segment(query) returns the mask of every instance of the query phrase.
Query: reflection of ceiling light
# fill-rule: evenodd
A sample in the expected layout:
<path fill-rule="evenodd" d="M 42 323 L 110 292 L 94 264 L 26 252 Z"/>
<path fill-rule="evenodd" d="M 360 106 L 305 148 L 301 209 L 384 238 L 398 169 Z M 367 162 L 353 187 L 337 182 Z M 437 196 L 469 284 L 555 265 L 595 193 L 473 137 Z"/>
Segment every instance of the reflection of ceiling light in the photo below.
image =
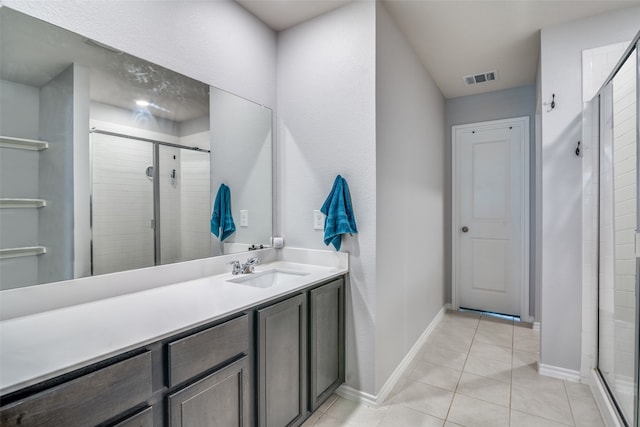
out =
<path fill-rule="evenodd" d="M 135 101 L 136 105 L 137 105 L 141 107 L 147 107 L 151 104 L 147 101 L 143 100 L 137 100 Z"/>

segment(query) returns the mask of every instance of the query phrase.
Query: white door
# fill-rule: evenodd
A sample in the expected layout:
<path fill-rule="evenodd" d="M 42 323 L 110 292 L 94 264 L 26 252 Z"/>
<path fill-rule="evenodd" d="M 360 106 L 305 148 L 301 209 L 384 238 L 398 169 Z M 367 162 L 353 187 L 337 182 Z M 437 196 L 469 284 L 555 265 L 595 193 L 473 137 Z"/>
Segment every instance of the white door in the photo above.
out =
<path fill-rule="evenodd" d="M 528 212 L 528 117 L 453 127 L 453 207 L 454 211 L 453 228 L 453 286 L 454 306 L 520 316 L 528 296 L 528 262 L 527 258 Z"/>

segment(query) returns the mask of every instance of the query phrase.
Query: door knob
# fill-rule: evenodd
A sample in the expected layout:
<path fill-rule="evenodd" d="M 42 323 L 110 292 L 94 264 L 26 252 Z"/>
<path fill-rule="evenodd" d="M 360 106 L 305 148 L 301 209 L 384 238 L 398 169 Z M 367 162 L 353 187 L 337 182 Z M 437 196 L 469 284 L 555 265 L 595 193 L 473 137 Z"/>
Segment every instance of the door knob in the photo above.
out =
<path fill-rule="evenodd" d="M 463 233 L 467 233 L 469 230 L 470 229 L 466 226 L 463 226 L 461 230 Z"/>

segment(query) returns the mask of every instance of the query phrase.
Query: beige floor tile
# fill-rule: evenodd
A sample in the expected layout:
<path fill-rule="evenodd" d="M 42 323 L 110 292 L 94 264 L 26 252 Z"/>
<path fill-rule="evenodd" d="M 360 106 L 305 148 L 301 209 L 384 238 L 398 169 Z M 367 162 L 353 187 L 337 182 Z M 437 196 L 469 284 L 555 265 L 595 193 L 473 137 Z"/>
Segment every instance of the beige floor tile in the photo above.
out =
<path fill-rule="evenodd" d="M 420 427 L 442 427 L 445 421 L 442 419 L 432 416 L 411 408 L 400 405 L 392 405 L 389 408 L 382 421 L 379 425 L 379 427 L 399 427 L 403 426 Z"/>
<path fill-rule="evenodd" d="M 515 323 L 513 319 L 505 318 L 483 313 L 479 319 L 483 322 L 488 322 L 495 323 L 499 324 L 512 325 Z"/>
<path fill-rule="evenodd" d="M 511 382 L 511 362 L 493 359 L 488 359 L 477 356 L 472 355 L 468 356 L 463 371 L 504 382 L 509 383 Z"/>
<path fill-rule="evenodd" d="M 450 324 L 455 326 L 475 329 L 477 327 L 480 317 L 480 313 L 464 312 L 465 313 L 460 312 L 448 311 L 443 317 L 439 324 L 442 325 L 446 325 Z"/>
<path fill-rule="evenodd" d="M 481 357 L 489 359 L 502 360 L 500 361 L 511 362 L 512 360 L 512 351 L 510 348 L 502 347 L 481 342 L 476 342 L 473 343 L 469 352 L 469 355 Z"/>
<path fill-rule="evenodd" d="M 513 335 L 514 327 L 513 322 L 506 322 L 501 319 L 496 320 L 492 319 L 487 320 L 483 317 L 479 322 L 477 330 L 482 331 L 488 331 L 502 333 L 508 333 Z"/>
<path fill-rule="evenodd" d="M 445 332 L 438 331 L 433 334 L 428 338 L 427 344 L 431 346 L 435 346 L 449 350 L 463 353 L 467 353 L 472 343 L 473 338 L 459 337 L 452 336 Z"/>
<path fill-rule="evenodd" d="M 531 352 L 538 352 L 540 345 L 540 335 L 539 331 L 518 327 L 514 328 L 513 345 L 514 350 L 520 351 Z"/>
<path fill-rule="evenodd" d="M 526 352 L 518 351 L 514 350 L 512 354 L 512 360 L 514 368 L 520 367 L 527 366 L 537 372 L 537 367 L 539 356 L 537 352 Z"/>
<path fill-rule="evenodd" d="M 467 352 L 458 352 L 435 346 L 428 346 L 421 351 L 420 356 L 423 359 L 434 364 L 462 371 L 467 357 Z"/>
<path fill-rule="evenodd" d="M 446 421 L 444 427 L 466 427 L 449 421 L 448 421 Z"/>
<path fill-rule="evenodd" d="M 449 413 L 447 420 L 466 427 L 507 427 L 509 424 L 509 409 L 504 407 L 483 401 L 462 395 L 456 394 Z"/>
<path fill-rule="evenodd" d="M 408 378 L 431 385 L 443 388 L 451 391 L 455 391 L 461 374 L 461 371 L 434 364 L 424 359 L 420 359 L 416 364 L 415 368 L 409 373 Z"/>
<path fill-rule="evenodd" d="M 509 408 L 510 400 L 510 384 L 485 377 L 480 376 L 466 372 L 464 372 L 461 377 L 458 387 L 456 391 L 456 395 L 461 394 Z"/>
<path fill-rule="evenodd" d="M 392 405 L 402 405 L 420 411 L 438 418 L 445 419 L 453 396 L 453 392 L 416 381 L 408 381 L 403 389 L 396 394 L 392 401 Z"/>
<path fill-rule="evenodd" d="M 553 421 L 549 420 L 529 414 L 513 410 L 511 412 L 511 427 L 563 427 L 567 424 L 563 424 Z"/>
<path fill-rule="evenodd" d="M 569 382 L 565 382 L 565 385 L 569 399 L 569 401 L 574 419 L 575 425 L 579 427 L 596 427 L 604 425 L 604 421 L 599 411 L 591 390 L 589 386 L 584 384 Z"/>
<path fill-rule="evenodd" d="M 477 341 L 499 346 L 510 348 L 512 348 L 513 344 L 513 331 L 495 331 L 483 329 L 478 328 L 473 341 Z"/>
<path fill-rule="evenodd" d="M 377 408 L 371 408 L 344 398 L 338 397 L 335 402 L 331 405 L 323 416 L 316 425 L 320 425 L 325 415 L 350 425 L 368 427 L 373 427 L 378 425 L 387 411 L 387 407 Z"/>
<path fill-rule="evenodd" d="M 511 408 L 523 412 L 565 424 L 572 424 L 572 418 L 567 395 L 565 391 L 563 381 L 551 378 L 547 378 L 540 376 L 538 378 L 518 377 L 514 371 L 512 382 L 512 389 Z"/>
<path fill-rule="evenodd" d="M 350 422 L 338 419 L 331 416 L 327 414 L 322 414 L 318 421 L 312 427 L 359 427 L 361 424 L 354 424 Z"/>

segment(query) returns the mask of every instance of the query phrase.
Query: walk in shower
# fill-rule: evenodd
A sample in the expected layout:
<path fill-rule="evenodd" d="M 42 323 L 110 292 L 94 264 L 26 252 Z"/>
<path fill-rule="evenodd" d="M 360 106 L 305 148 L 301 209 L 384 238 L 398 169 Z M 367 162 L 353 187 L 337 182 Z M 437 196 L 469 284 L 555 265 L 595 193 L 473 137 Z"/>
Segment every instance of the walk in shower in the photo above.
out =
<path fill-rule="evenodd" d="M 594 112 L 594 123 L 598 124 L 596 132 L 599 136 L 599 164 L 598 305 L 597 370 L 622 423 L 627 426 L 638 426 L 638 348 L 639 344 L 638 313 L 638 283 L 640 240 L 639 228 L 640 220 L 638 176 L 639 150 L 639 113 L 638 104 L 639 78 L 638 37 L 636 37 L 612 73 L 591 103 L 589 109 Z"/>
<path fill-rule="evenodd" d="M 92 240 L 91 245 L 92 275 L 109 273 L 212 256 L 209 227 L 210 193 L 210 151 L 199 147 L 209 144 L 207 131 L 198 135 L 191 135 L 188 142 L 198 145 L 184 145 L 94 129 L 91 134 L 91 218 Z"/>

